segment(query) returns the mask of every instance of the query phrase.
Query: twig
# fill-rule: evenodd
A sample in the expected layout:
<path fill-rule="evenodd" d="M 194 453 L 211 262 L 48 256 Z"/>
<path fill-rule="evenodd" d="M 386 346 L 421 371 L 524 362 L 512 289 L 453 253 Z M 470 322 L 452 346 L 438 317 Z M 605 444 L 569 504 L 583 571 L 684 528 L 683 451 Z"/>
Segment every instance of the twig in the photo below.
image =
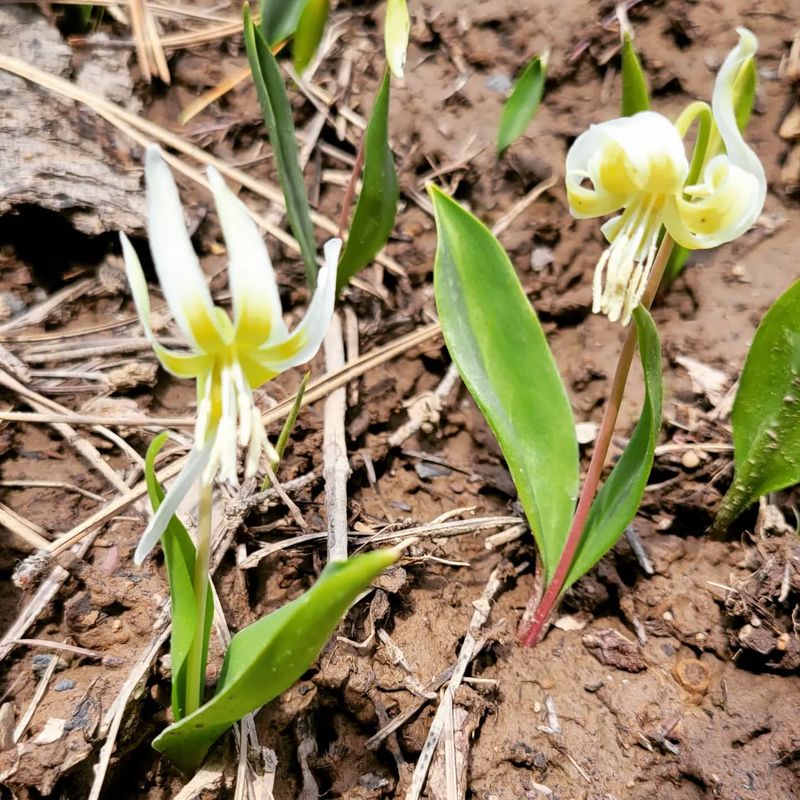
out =
<path fill-rule="evenodd" d="M 31 547 L 35 551 L 40 550 L 44 550 L 50 547 L 50 541 L 42 535 L 43 531 L 35 529 L 32 523 L 24 519 L 3 503 L 0 503 L 0 524 L 19 537 Z"/>
<path fill-rule="evenodd" d="M 501 561 L 491 574 L 479 599 L 473 603 L 475 609 L 463 642 L 451 677 L 445 691 L 449 703 L 440 702 L 414 770 L 410 786 L 405 796 L 405 800 L 419 800 L 425 785 L 428 770 L 445 723 L 444 717 L 448 706 L 452 708 L 453 695 L 461 682 L 478 644 L 477 635 L 488 619 L 491 609 L 491 603 L 501 587 L 505 576 L 506 563 Z"/>
<path fill-rule="evenodd" d="M 433 392 L 424 392 L 418 395 L 407 404 L 409 419 L 396 430 L 388 439 L 389 446 L 396 447 L 400 445 L 422 428 L 427 431 L 432 429 L 439 421 L 442 408 L 446 399 L 455 385 L 459 376 L 455 363 L 451 363 L 443 378 Z"/>
<path fill-rule="evenodd" d="M 52 655 L 51 659 L 38 684 L 33 697 L 25 712 L 14 730 L 13 736 L 14 744 L 18 743 L 26 731 L 32 719 L 35 712 L 42 700 L 46 692 L 49 682 L 57 667 L 59 659 L 57 655 Z"/>
<path fill-rule="evenodd" d="M 72 301 L 84 295 L 95 283 L 94 279 L 87 278 L 66 286 L 52 294 L 43 302 L 31 307 L 21 314 L 0 325 L 0 334 L 6 334 L 21 327 L 43 323 L 53 311 L 64 303 Z"/>
<path fill-rule="evenodd" d="M 347 510 L 347 483 L 350 473 L 345 433 L 346 391 L 344 386 L 329 394 L 324 406 L 323 469 L 325 484 L 325 504 L 328 527 L 328 561 L 344 561 L 348 558 L 347 540 L 348 517 Z M 341 320 L 338 314 L 334 314 L 324 342 L 327 372 L 340 372 L 345 367 Z"/>
<path fill-rule="evenodd" d="M 626 538 L 637 561 L 644 572 L 648 575 L 653 575 L 655 571 L 653 565 L 645 548 L 633 525 L 629 525 L 625 532 Z"/>
<path fill-rule="evenodd" d="M 410 537 L 419 537 L 442 538 L 480 531 L 520 521 L 517 517 L 490 517 L 467 521 L 457 521 L 440 524 L 430 524 L 393 531 L 370 534 L 362 531 L 349 531 L 348 537 L 355 539 L 359 546 L 400 540 Z M 303 544 L 328 538 L 328 532 L 313 532 L 296 536 L 264 547 L 254 552 L 239 565 L 242 569 L 253 568 L 264 558 L 276 552 Z"/>
<path fill-rule="evenodd" d="M 371 351 L 363 356 L 354 364 L 348 364 L 337 373 L 325 375 L 310 384 L 303 398 L 303 406 L 308 405 L 380 364 L 440 334 L 440 328 L 437 322 L 404 336 L 385 346 Z M 147 489 L 143 481 L 124 494 L 112 500 L 103 508 L 51 543 L 49 550 L 55 554 L 62 551 L 114 516 L 120 511 L 144 495 Z M 262 415 L 262 424 L 267 425 L 285 415 L 293 404 L 293 398 L 289 398 Z M 158 480 L 163 484 L 181 471 L 186 457 L 182 457 L 157 473 Z"/>
<path fill-rule="evenodd" d="M 268 463 L 265 468 L 271 483 L 271 487 L 287 508 L 295 522 L 301 529 L 307 529 L 308 525 L 298 507 L 290 498 L 282 485 L 278 480 L 271 466 Z"/>
<path fill-rule="evenodd" d="M 51 480 L 5 480 L 0 482 L 0 487 L 25 489 L 28 488 L 55 488 L 75 492 L 83 496 L 98 502 L 104 502 L 105 498 L 100 495 L 68 482 Z"/>

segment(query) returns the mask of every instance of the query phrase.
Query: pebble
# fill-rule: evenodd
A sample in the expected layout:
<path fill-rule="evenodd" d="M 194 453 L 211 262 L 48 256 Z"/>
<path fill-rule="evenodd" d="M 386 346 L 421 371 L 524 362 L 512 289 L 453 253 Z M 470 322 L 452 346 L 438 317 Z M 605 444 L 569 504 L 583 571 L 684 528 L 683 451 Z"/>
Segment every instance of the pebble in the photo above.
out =
<path fill-rule="evenodd" d="M 695 469 L 701 464 L 701 459 L 698 453 L 694 450 L 688 450 L 682 455 L 681 462 L 684 468 L 689 469 Z"/>
<path fill-rule="evenodd" d="M 37 677 L 41 677 L 50 664 L 51 660 L 55 657 L 51 654 L 38 654 L 33 656 L 31 664 L 31 668 L 33 672 Z M 66 668 L 67 664 L 65 660 L 59 657 L 56 667 L 57 670 L 62 670 Z"/>
<path fill-rule="evenodd" d="M 74 679 L 64 679 L 57 682 L 54 686 L 54 691 L 61 692 L 70 690 L 76 687 L 77 683 Z"/>
<path fill-rule="evenodd" d="M 497 92 L 506 93 L 511 90 L 513 83 L 511 79 L 508 75 L 501 73 L 496 73 L 489 76 L 486 80 L 486 86 L 489 90 Z"/>

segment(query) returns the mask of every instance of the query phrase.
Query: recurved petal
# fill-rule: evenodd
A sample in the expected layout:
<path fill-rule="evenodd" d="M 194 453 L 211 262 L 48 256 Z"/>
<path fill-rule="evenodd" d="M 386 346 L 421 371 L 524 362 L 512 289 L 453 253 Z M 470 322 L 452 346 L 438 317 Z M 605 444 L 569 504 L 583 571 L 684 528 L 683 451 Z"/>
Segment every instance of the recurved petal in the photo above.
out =
<path fill-rule="evenodd" d="M 622 208 L 629 193 L 626 192 L 610 192 L 597 179 L 597 175 L 590 172 L 590 164 L 598 152 L 602 150 L 606 140 L 600 125 L 592 125 L 588 130 L 578 136 L 568 152 L 566 160 L 566 188 L 571 212 L 574 217 L 579 219 L 599 217 L 612 213 Z M 587 185 L 587 181 L 591 181 L 591 185 Z"/>
<path fill-rule="evenodd" d="M 215 317 L 212 299 L 186 228 L 178 191 L 171 173 L 157 146 L 152 145 L 147 148 L 145 170 L 147 189 L 148 228 L 151 251 L 162 290 L 175 319 L 189 342 L 199 350 L 209 350 L 218 346 L 221 340 Z"/>
<path fill-rule="evenodd" d="M 303 320 L 285 340 L 261 348 L 255 353 L 251 353 L 264 369 L 278 373 L 309 360 L 316 354 L 328 329 L 333 313 L 336 294 L 336 275 L 341 243 L 340 239 L 331 239 L 324 245 L 324 266 L 319 270 L 317 287 Z"/>
<path fill-rule="evenodd" d="M 262 236 L 246 207 L 231 191 L 215 168 L 209 167 L 208 174 L 229 256 L 228 268 L 234 315 L 235 335 L 237 340 L 247 345 L 260 345 L 272 338 L 285 338 L 287 331 L 282 316 L 282 311 L 278 288 L 272 264 Z"/>
<path fill-rule="evenodd" d="M 127 237 L 124 233 L 120 233 L 120 238 L 127 277 L 136 308 L 146 337 L 150 342 L 157 357 L 163 366 L 176 377 L 185 378 L 194 378 L 208 368 L 209 359 L 205 355 L 176 353 L 161 345 L 154 335 L 150 322 L 150 306 L 148 288 L 138 255 Z"/>
<path fill-rule="evenodd" d="M 209 459 L 213 445 L 213 438 L 201 449 L 194 448 L 190 453 L 184 468 L 168 491 L 147 527 L 136 549 L 134 556 L 134 561 L 137 565 L 142 563 L 145 558 L 154 547 L 159 540 L 174 514 L 192 486 L 201 474 Z"/>
<path fill-rule="evenodd" d="M 758 215 L 766 197 L 767 184 L 763 167 L 757 156 L 744 140 L 736 122 L 735 103 L 735 83 L 740 70 L 747 64 L 748 60 L 754 58 L 758 45 L 756 37 L 746 28 L 737 28 L 740 39 L 738 45 L 729 53 L 722 65 L 715 81 L 712 103 L 712 112 L 731 164 L 752 175 L 755 181 L 752 185 L 756 192 L 753 205 L 759 205 Z"/>
<path fill-rule="evenodd" d="M 763 195 L 760 190 L 758 177 L 732 163 L 727 156 L 721 155 L 712 159 L 705 168 L 703 184 L 688 188 L 689 200 L 680 195 L 669 198 L 663 209 L 663 221 L 668 232 L 677 243 L 688 249 L 707 249 L 733 240 L 749 229 L 760 213 L 763 206 Z"/>

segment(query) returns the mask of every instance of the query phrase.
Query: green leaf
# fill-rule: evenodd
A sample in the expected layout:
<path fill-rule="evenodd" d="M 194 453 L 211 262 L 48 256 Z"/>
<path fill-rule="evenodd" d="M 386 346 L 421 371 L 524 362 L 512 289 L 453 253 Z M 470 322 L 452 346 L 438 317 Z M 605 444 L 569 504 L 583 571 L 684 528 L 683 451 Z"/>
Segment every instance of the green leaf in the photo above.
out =
<path fill-rule="evenodd" d="M 800 482 L 800 281 L 793 284 L 771 307 L 759 325 L 744 364 L 732 413 L 735 473 L 733 482 L 722 502 L 714 525 L 721 529 L 728 527 L 744 510 L 761 496 Z"/>
<path fill-rule="evenodd" d="M 297 28 L 305 7 L 308 0 L 262 0 L 260 6 L 260 29 L 269 45 L 272 46 L 288 38 L 294 34 Z"/>
<path fill-rule="evenodd" d="M 623 37 L 621 63 L 622 61 L 622 116 L 631 116 L 639 112 L 648 110 L 650 106 L 648 83 L 637 54 L 633 46 L 631 35 L 626 32 Z"/>
<path fill-rule="evenodd" d="M 652 466 L 661 422 L 662 399 L 663 395 L 660 346 L 656 328 L 650 314 L 640 305 L 634 312 L 634 316 L 645 383 L 645 397 L 641 416 L 627 446 L 592 504 L 582 538 L 564 585 L 564 590 L 587 572 L 611 549 L 634 517 L 641 502 Z"/>
<path fill-rule="evenodd" d="M 298 598 L 239 632 L 233 638 L 226 654 L 215 696 L 196 711 L 170 726 L 154 740 L 153 746 L 186 773 L 191 773 L 200 765 L 209 749 L 224 732 L 246 714 L 256 710 L 288 689 L 311 665 L 350 606 L 375 577 L 397 559 L 395 550 L 378 550 L 345 561 L 329 563 L 313 587 Z"/>
<path fill-rule="evenodd" d="M 740 131 L 744 132 L 749 122 L 755 100 L 757 81 L 757 74 L 755 58 L 751 57 L 741 67 L 734 83 L 734 97 L 735 117 Z"/>
<path fill-rule="evenodd" d="M 439 236 L 434 271 L 435 299 L 447 347 L 468 389 L 498 439 L 535 538 L 548 582 L 553 575 L 570 527 L 578 485 L 578 448 L 569 400 L 537 316 L 524 293 L 512 265 L 499 242 L 483 224 L 437 188 L 429 186 Z"/>
<path fill-rule="evenodd" d="M 337 286 L 341 290 L 354 275 L 370 262 L 387 242 L 394 224 L 399 196 L 399 186 L 393 156 L 388 139 L 388 126 L 390 91 L 390 78 L 387 70 L 377 95 L 365 134 L 364 166 L 361 190 L 338 269 Z"/>
<path fill-rule="evenodd" d="M 317 51 L 325 29 L 330 7 L 329 0 L 308 0 L 298 22 L 293 41 L 293 59 L 295 69 L 300 75 L 312 60 Z"/>
<path fill-rule="evenodd" d="M 306 271 L 307 281 L 311 289 L 315 288 L 317 269 L 315 238 L 306 191 L 300 166 L 291 108 L 277 61 L 262 33 L 253 26 L 248 6 L 244 5 L 244 39 L 256 89 L 275 158 L 280 183 L 286 202 L 287 214 L 292 231 L 299 244 Z"/>
<path fill-rule="evenodd" d="M 195 560 L 195 547 L 185 528 L 177 517 L 173 516 L 161 539 L 170 593 L 172 624 L 170 647 L 172 679 L 171 698 L 173 713 L 176 721 L 184 717 L 186 705 L 186 674 L 188 654 L 195 635 L 197 610 L 193 585 L 193 576 Z M 159 508 L 165 493 L 156 478 L 154 463 L 167 438 L 165 431 L 153 439 L 146 453 L 144 474 L 150 501 L 154 512 Z M 208 640 L 213 617 L 213 600 L 209 592 L 206 612 L 203 654 L 208 652 Z M 205 663 L 201 669 L 205 673 Z"/>
<path fill-rule="evenodd" d="M 536 57 L 523 69 L 503 107 L 497 141 L 497 152 L 500 156 L 517 138 L 523 134 L 533 118 L 540 104 L 544 90 L 549 53 L 546 52 Z"/>
<path fill-rule="evenodd" d="M 303 398 L 309 381 L 311 373 L 306 371 L 301 382 L 290 410 L 282 428 L 275 446 L 278 459 L 271 464 L 272 470 L 276 471 L 285 451 L 288 441 L 296 422 L 302 403 Z M 261 492 L 271 487 L 271 480 L 268 472 L 263 481 L 261 487 Z"/>

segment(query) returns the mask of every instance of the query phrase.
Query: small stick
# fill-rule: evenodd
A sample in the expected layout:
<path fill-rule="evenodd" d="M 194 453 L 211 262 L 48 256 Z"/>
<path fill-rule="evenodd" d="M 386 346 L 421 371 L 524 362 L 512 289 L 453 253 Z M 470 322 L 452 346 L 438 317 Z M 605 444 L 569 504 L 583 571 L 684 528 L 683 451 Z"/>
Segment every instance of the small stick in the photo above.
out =
<path fill-rule="evenodd" d="M 506 562 L 501 561 L 491 574 L 479 599 L 473 603 L 475 609 L 468 629 L 465 635 L 452 675 L 445 691 L 450 701 L 461 682 L 478 644 L 476 636 L 488 619 L 491 609 L 491 603 L 503 584 Z M 405 800 L 419 800 L 425 785 L 428 770 L 445 723 L 444 717 L 447 706 L 441 702 L 438 707 L 416 765 L 409 788 L 405 796 Z"/>
<path fill-rule="evenodd" d="M 36 529 L 31 522 L 21 517 L 15 512 L 3 503 L 0 503 L 0 524 L 12 532 L 24 541 L 35 551 L 48 549 L 51 542 L 42 535 L 42 529 Z"/>
<path fill-rule="evenodd" d="M 633 525 L 629 525 L 626 529 L 625 534 L 626 538 L 637 561 L 644 572 L 648 575 L 653 575 L 655 571 L 651 560 L 640 538 Z"/>
<path fill-rule="evenodd" d="M 325 402 L 324 411 L 323 455 L 323 471 L 326 491 L 325 504 L 328 523 L 328 562 L 347 560 L 348 546 L 347 482 L 350 474 L 345 431 L 346 389 L 341 387 L 332 392 Z M 341 371 L 345 365 L 341 322 L 338 314 L 334 314 L 325 339 L 325 355 L 327 372 Z"/>
<path fill-rule="evenodd" d="M 104 502 L 105 498 L 97 494 L 71 483 L 61 481 L 39 480 L 6 480 L 0 482 L 0 487 L 25 489 L 26 488 L 57 488 L 78 493 L 83 496 L 98 502 Z"/>
<path fill-rule="evenodd" d="M 13 736 L 13 740 L 15 744 L 19 742 L 31 721 L 36 710 L 44 697 L 49 683 L 58 665 L 58 656 L 53 655 L 37 687 L 33 697 L 28 707 L 14 730 Z"/>

